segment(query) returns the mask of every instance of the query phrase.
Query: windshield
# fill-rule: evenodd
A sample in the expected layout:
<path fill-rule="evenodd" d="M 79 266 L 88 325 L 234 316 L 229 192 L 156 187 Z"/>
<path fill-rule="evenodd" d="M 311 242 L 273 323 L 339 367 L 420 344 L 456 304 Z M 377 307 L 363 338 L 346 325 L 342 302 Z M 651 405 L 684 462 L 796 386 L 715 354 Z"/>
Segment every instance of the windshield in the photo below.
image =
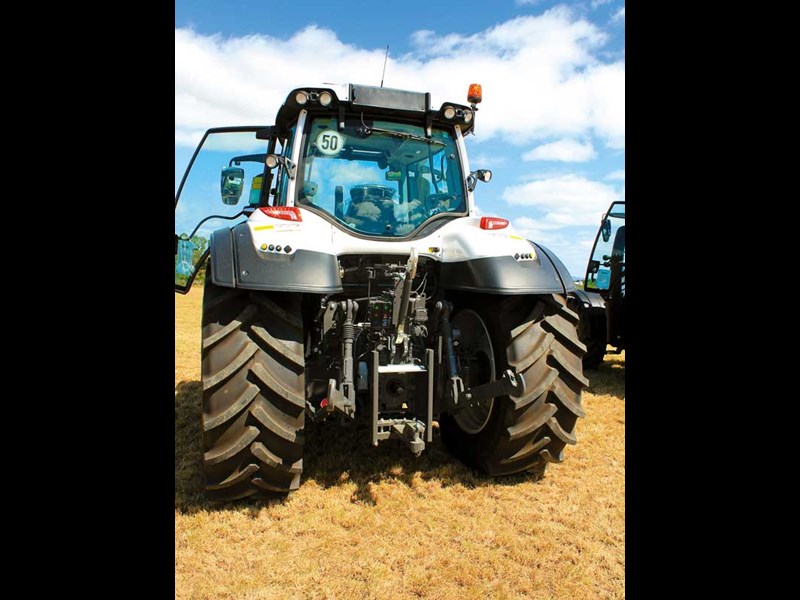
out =
<path fill-rule="evenodd" d="M 423 126 L 375 120 L 347 119 L 343 131 L 338 131 L 336 118 L 320 118 L 312 120 L 303 151 L 303 172 L 298 185 L 297 205 L 319 208 L 353 231 L 368 235 L 388 237 L 406 237 L 429 218 L 440 213 L 465 213 L 464 180 L 453 133 L 433 128 L 431 138 L 426 138 Z"/>

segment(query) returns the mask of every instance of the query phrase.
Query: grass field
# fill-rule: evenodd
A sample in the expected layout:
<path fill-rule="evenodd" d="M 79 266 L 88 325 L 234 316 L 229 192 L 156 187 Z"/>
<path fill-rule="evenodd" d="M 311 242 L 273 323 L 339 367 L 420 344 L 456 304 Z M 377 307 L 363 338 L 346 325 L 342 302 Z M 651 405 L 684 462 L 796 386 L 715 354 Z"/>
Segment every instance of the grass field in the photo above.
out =
<path fill-rule="evenodd" d="M 549 466 L 544 478 L 537 483 L 522 475 L 493 481 L 471 471 L 446 454 L 438 437 L 417 460 L 400 442 L 388 441 L 373 450 L 362 431 L 343 429 L 333 423 L 307 431 L 303 485 L 283 501 L 247 502 L 216 507 L 203 501 L 198 432 L 201 389 L 199 366 L 201 288 L 176 298 L 175 495 L 175 596 L 180 599 L 369 598 L 495 599 L 528 597 L 581 599 L 624 598 L 624 497 L 625 357 L 609 355 L 598 371 L 588 371 L 591 387 L 583 396 L 586 417 L 577 423 L 578 444 L 565 449 L 566 462 Z"/>

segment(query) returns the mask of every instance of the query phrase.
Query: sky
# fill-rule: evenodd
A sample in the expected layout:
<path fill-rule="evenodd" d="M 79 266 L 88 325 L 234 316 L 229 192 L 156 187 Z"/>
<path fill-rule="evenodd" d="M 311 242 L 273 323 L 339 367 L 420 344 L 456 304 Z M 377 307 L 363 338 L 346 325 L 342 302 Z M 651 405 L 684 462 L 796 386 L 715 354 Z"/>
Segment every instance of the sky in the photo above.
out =
<path fill-rule="evenodd" d="M 466 138 L 471 169 L 492 169 L 492 182 L 478 184 L 474 198 L 481 214 L 506 217 L 522 235 L 553 250 L 576 279 L 583 276 L 600 219 L 612 201 L 625 199 L 625 6 L 623 0 L 588 0 L 568 3 L 543 0 L 495 0 L 491 5 L 475 0 L 449 3 L 414 0 L 382 4 L 360 0 L 290 2 L 285 0 L 175 0 L 175 108 L 176 186 L 196 145 L 206 128 L 230 125 L 270 125 L 289 91 L 296 87 L 326 82 L 380 85 L 387 43 L 390 48 L 383 86 L 431 93 L 434 108 L 447 101 L 465 104 L 469 83 L 481 83 L 484 96 L 475 120 L 475 135 Z"/>

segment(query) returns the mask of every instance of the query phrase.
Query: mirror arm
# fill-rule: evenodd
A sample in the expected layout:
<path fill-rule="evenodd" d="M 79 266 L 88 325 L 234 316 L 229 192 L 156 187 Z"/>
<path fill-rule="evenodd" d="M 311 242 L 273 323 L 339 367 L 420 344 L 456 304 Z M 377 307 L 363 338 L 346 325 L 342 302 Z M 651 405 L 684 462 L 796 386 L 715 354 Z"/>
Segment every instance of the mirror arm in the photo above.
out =
<path fill-rule="evenodd" d="M 296 173 L 297 165 L 290 159 L 284 157 L 284 164 L 288 170 L 289 178 L 293 181 L 296 177 Z"/>
<path fill-rule="evenodd" d="M 234 162 L 238 166 L 243 162 L 250 162 L 263 163 L 265 158 L 265 153 L 258 153 L 260 154 L 255 154 L 236 156 L 231 158 L 229 162 L 229 167 L 234 166 Z"/>
<path fill-rule="evenodd" d="M 265 165 L 265 169 L 260 198 L 259 201 L 259 205 L 270 205 L 270 192 L 274 176 L 272 170 Z M 266 156 L 274 153 L 277 143 L 277 138 L 273 136 L 270 138 L 267 149 Z"/>
<path fill-rule="evenodd" d="M 477 184 L 477 177 L 475 172 L 471 172 L 466 178 L 466 182 L 467 188 L 469 192 L 473 192 Z"/>
<path fill-rule="evenodd" d="M 282 164 L 286 170 L 287 169 L 290 180 L 294 180 L 296 176 L 296 171 L 297 165 L 290 159 L 282 155 L 268 154 L 265 160 L 265 163 L 268 169 L 273 169 Z M 272 166 L 269 165 L 269 161 L 270 157 L 274 158 L 276 164 Z"/>
<path fill-rule="evenodd" d="M 193 237 L 199 229 L 202 224 L 210 219 L 217 218 L 229 220 L 235 219 L 245 214 L 245 209 L 236 214 L 232 216 L 218 215 L 210 215 L 201 220 L 189 236 L 189 240 Z M 176 239 L 176 249 L 177 247 L 177 237 Z"/>

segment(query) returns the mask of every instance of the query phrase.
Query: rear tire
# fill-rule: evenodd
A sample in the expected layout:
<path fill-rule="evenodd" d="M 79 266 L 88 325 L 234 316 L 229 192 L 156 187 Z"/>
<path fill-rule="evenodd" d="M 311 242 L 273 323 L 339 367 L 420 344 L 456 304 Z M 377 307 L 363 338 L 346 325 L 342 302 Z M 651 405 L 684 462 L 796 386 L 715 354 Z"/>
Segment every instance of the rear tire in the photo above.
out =
<path fill-rule="evenodd" d="M 585 414 L 581 406 L 582 391 L 589 383 L 582 373 L 582 357 L 586 350 L 577 335 L 578 316 L 566 307 L 564 298 L 560 296 L 515 296 L 500 299 L 490 304 L 485 302 L 468 310 L 478 313 L 489 331 L 494 354 L 495 378 L 500 377 L 503 371 L 510 368 L 524 377 L 526 394 L 519 398 L 501 396 L 494 399 L 488 421 L 477 433 L 466 432 L 450 414 L 443 414 L 440 421 L 443 440 L 447 448 L 467 465 L 493 476 L 497 476 L 529 471 L 541 476 L 549 462 L 562 462 L 564 446 L 576 443 L 575 428 L 578 418 Z M 467 386 L 486 382 L 472 380 Z"/>
<path fill-rule="evenodd" d="M 205 284 L 202 325 L 202 374 L 203 392 L 202 423 L 204 456 L 203 461 L 206 495 L 211 500 L 232 500 L 251 496 L 264 497 L 287 493 L 298 488 L 302 470 L 304 413 L 304 348 L 299 296 L 285 293 L 260 293 L 212 285 L 209 271 Z"/>

